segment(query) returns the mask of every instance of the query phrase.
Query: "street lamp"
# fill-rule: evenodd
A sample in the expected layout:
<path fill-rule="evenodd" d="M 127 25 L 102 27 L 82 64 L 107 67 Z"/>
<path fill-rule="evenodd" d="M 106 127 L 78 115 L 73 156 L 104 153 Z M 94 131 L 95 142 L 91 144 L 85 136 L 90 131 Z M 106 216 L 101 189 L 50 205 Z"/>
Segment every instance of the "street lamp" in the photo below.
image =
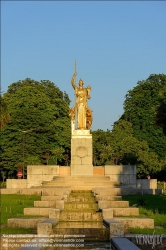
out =
<path fill-rule="evenodd" d="M 37 130 L 37 128 L 33 129 L 25 130 L 17 130 L 22 133 L 22 150 L 23 164 L 23 179 L 24 179 L 25 165 L 25 134 L 34 130 Z"/>

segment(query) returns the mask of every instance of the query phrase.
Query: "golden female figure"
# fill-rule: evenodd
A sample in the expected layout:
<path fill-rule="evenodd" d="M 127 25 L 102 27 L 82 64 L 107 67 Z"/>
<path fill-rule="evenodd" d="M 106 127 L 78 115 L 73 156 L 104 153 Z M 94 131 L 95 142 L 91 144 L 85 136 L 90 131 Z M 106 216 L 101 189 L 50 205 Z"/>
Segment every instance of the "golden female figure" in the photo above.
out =
<path fill-rule="evenodd" d="M 90 126 L 92 122 L 92 114 L 90 109 L 87 104 L 87 99 L 90 99 L 90 92 L 91 88 L 92 87 L 88 86 L 85 88 L 83 88 L 84 83 L 82 79 L 80 79 L 78 83 L 79 87 L 76 86 L 75 82 L 76 74 L 77 76 L 76 71 L 73 75 L 71 82 L 72 85 L 75 91 L 76 98 L 76 102 L 74 107 L 70 110 L 70 117 L 71 115 L 72 119 L 76 119 L 76 121 L 77 129 L 82 130 L 90 129 Z"/>

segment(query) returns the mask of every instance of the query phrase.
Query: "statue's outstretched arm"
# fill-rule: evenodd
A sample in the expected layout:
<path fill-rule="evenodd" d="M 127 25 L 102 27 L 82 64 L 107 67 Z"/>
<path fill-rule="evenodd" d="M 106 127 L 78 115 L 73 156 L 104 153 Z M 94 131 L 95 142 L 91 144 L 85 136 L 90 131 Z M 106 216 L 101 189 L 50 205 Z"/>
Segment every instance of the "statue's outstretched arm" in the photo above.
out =
<path fill-rule="evenodd" d="M 90 94 L 91 88 L 92 87 L 88 85 L 86 89 L 87 89 L 87 98 L 90 99 L 91 98 Z"/>
<path fill-rule="evenodd" d="M 75 80 L 77 73 L 76 75 L 76 71 L 73 75 L 72 80 L 71 78 L 71 83 L 74 89 L 76 88 Z"/>

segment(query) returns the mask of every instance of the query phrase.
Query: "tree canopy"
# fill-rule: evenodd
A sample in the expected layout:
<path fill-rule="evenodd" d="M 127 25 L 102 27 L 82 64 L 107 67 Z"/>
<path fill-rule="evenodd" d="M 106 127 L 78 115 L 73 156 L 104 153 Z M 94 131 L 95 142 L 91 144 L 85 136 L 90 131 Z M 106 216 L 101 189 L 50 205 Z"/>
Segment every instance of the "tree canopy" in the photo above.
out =
<path fill-rule="evenodd" d="M 159 161 L 158 156 L 155 152 L 151 152 L 147 143 L 144 139 L 141 141 L 134 137 L 134 134 L 132 125 L 130 122 L 123 120 L 118 120 L 114 125 L 112 131 L 107 130 L 106 132 L 99 130 L 93 132 L 94 154 L 94 165 L 108 165 L 110 164 L 117 165 L 121 164 L 126 165 L 137 165 L 138 178 L 145 178 L 149 173 L 152 177 L 156 171 L 161 171 L 161 165 Z"/>
<path fill-rule="evenodd" d="M 150 75 L 148 79 L 140 81 L 138 81 L 137 86 L 132 89 L 128 91 L 124 104 L 124 112 L 121 119 L 131 122 L 133 126 L 134 136 L 139 140 L 145 140 L 148 144 L 151 151 L 154 152 L 162 159 L 165 157 L 166 147 L 166 139 L 161 128 L 156 126 L 155 116 L 155 112 L 156 108 L 160 105 L 160 98 L 159 94 L 163 88 L 164 90 L 166 86 L 166 75 L 162 74 L 157 75 L 153 74 L 155 75 Z"/>
<path fill-rule="evenodd" d="M 7 93 L 4 94 L 3 98 L 8 108 L 8 114 L 10 115 L 10 119 L 3 127 L 1 131 L 1 164 L 8 172 L 10 177 L 13 173 L 18 165 L 22 164 L 23 158 L 22 154 L 23 148 L 23 142 L 24 146 L 25 162 L 35 162 L 44 164 L 49 163 L 44 155 L 49 154 L 51 159 L 53 155 L 52 151 L 63 148 L 63 152 L 70 154 L 70 127 L 69 108 L 70 100 L 67 94 L 62 92 L 55 84 L 49 81 L 40 81 L 40 82 L 27 78 L 28 79 L 11 84 L 8 89 Z M 62 156 L 59 160 L 63 162 Z M 24 134 L 24 143 L 23 141 L 23 133 Z M 59 155 L 57 155 L 56 163 Z"/>
<path fill-rule="evenodd" d="M 147 80 L 138 81 L 137 85 L 133 89 L 128 91 L 124 104 L 124 112 L 120 119 L 114 123 L 112 131 L 107 130 L 107 131 L 98 130 L 93 132 L 94 165 L 117 164 L 137 164 L 137 173 L 139 178 L 144 178 L 149 174 L 153 177 L 160 176 L 161 180 L 161 173 L 165 171 L 166 163 L 166 137 L 164 134 L 166 130 L 166 75 L 162 74 L 154 74 L 149 76 Z"/>

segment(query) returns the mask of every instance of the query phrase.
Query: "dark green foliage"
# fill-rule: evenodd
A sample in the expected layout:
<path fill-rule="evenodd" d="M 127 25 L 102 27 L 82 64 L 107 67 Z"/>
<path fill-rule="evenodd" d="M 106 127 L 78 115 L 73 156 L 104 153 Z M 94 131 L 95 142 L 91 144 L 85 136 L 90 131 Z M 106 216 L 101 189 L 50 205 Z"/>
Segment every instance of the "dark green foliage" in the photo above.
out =
<path fill-rule="evenodd" d="M 94 154 L 94 165 L 117 165 L 121 164 L 126 165 L 137 165 L 138 178 L 146 178 L 149 173 L 152 177 L 156 172 L 161 170 L 161 163 L 159 162 L 157 154 L 151 152 L 147 143 L 145 140 L 141 141 L 135 138 L 132 126 L 130 122 L 123 120 L 118 120 L 114 125 L 112 132 L 108 130 L 105 132 L 101 130 L 95 131 L 93 133 L 93 140 L 94 146 L 93 144 Z"/>
<path fill-rule="evenodd" d="M 163 128 L 163 132 L 166 136 L 166 86 L 164 86 L 159 92 L 159 104 L 156 109 L 156 114 L 155 118 L 156 122 L 157 125 Z"/>
<path fill-rule="evenodd" d="M 166 111 L 166 75 L 162 74 L 158 75 L 151 75 L 147 80 L 138 82 L 136 87 L 128 91 L 124 105 L 124 113 L 118 121 L 114 123 L 113 130 L 111 131 L 106 131 L 98 130 L 93 132 L 94 150 L 94 165 L 116 164 L 133 165 L 137 164 L 137 170 L 138 178 L 145 178 L 149 173 L 152 178 L 158 178 L 162 180 L 166 180 L 164 176 L 166 163 L 166 138 L 163 132 L 166 126 L 166 117 L 165 119 Z M 157 126 L 159 124 L 161 128 Z"/>
<path fill-rule="evenodd" d="M 106 165 L 104 164 L 109 163 L 109 161 L 111 158 L 111 154 L 112 150 L 109 144 L 109 140 L 111 132 L 108 129 L 106 132 L 102 130 L 98 130 L 96 131 L 92 131 L 93 139 L 93 165 L 95 166 Z"/>
<path fill-rule="evenodd" d="M 159 157 L 161 159 L 165 157 L 166 147 L 166 138 L 163 133 L 162 129 L 156 126 L 155 117 L 155 112 L 156 108 L 160 103 L 159 93 L 162 89 L 166 87 L 166 75 L 162 74 L 157 75 L 150 75 L 148 79 L 144 81 L 138 81 L 137 86 L 130 90 L 129 90 L 124 103 L 124 113 L 121 118 L 132 123 L 133 127 L 134 135 L 139 141 L 143 140 L 147 141 L 149 147 L 151 151 L 155 152 Z"/>
<path fill-rule="evenodd" d="M 153 178 L 157 179 L 161 181 L 165 181 L 166 183 L 166 157 L 165 159 L 161 161 L 161 169 L 154 172 L 156 173 L 153 174 Z"/>
<path fill-rule="evenodd" d="M 137 204 L 138 202 L 138 206 L 146 206 L 147 204 L 147 202 L 145 198 L 143 197 L 142 199 L 142 197 L 138 200 Z"/>
<path fill-rule="evenodd" d="M 7 104 L 2 96 L 0 94 L 0 130 L 2 130 L 2 127 L 10 120 L 10 116 L 8 112 Z"/>
<path fill-rule="evenodd" d="M 70 101 L 68 95 L 64 93 L 50 81 L 44 81 L 38 82 L 28 78 L 22 81 L 19 81 L 10 85 L 7 92 L 3 97 L 8 107 L 8 111 L 10 115 L 10 121 L 4 125 L 1 134 L 1 165 L 8 173 L 8 177 L 14 177 L 16 173 L 16 167 L 23 163 L 23 143 L 24 145 L 25 165 L 30 164 L 47 164 L 45 156 L 46 153 L 51 154 L 52 150 L 59 147 L 64 149 L 65 154 L 66 153 L 70 152 L 70 128 L 69 107 Z"/>

